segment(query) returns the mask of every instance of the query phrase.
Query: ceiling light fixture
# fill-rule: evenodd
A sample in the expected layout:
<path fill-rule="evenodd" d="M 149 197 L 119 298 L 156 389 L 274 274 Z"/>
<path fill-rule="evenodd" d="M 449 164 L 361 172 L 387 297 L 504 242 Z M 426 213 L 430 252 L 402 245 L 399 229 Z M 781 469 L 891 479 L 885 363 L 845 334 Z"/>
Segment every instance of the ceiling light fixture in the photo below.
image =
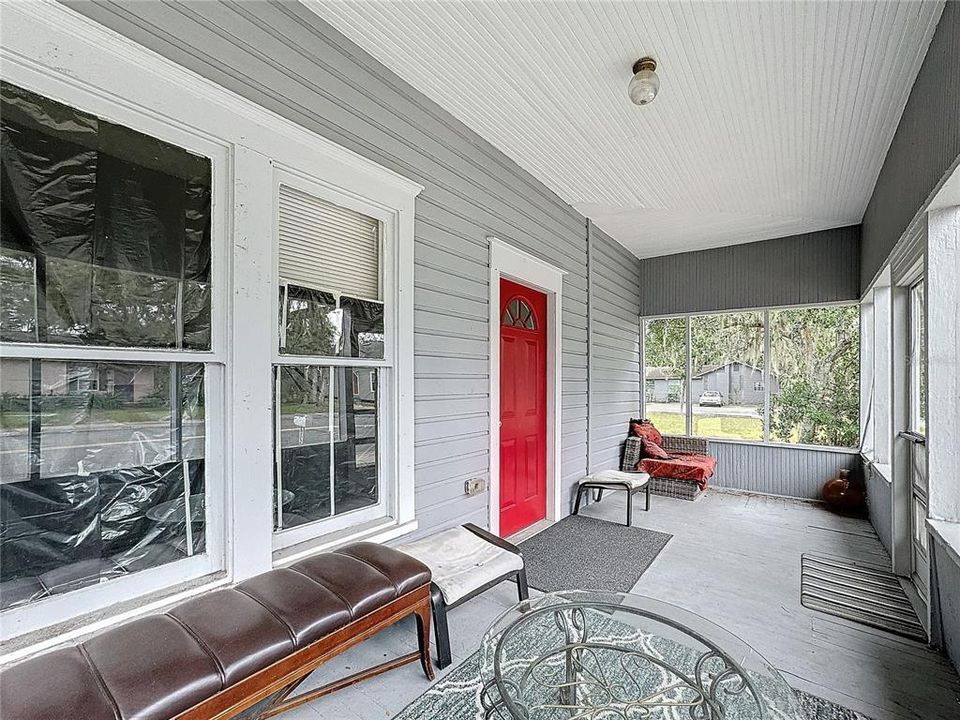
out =
<path fill-rule="evenodd" d="M 631 101 L 635 104 L 641 106 L 648 104 L 653 101 L 659 90 L 660 82 L 656 72 L 657 63 L 653 58 L 645 56 L 634 63 L 633 68 L 634 75 L 629 84 L 628 91 Z"/>

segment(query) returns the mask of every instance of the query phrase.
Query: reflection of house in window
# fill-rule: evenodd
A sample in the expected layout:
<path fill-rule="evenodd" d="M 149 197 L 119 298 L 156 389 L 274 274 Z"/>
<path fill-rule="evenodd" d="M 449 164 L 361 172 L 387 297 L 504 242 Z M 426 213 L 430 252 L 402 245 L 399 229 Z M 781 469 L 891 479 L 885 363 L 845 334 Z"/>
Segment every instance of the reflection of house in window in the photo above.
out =
<path fill-rule="evenodd" d="M 67 368 L 67 393 L 82 393 L 96 391 L 100 389 L 100 378 L 95 365 L 71 363 Z"/>
<path fill-rule="evenodd" d="M 763 369 L 750 364 L 737 361 L 728 362 L 704 366 L 694 373 L 691 382 L 691 396 L 695 399 L 705 391 L 718 391 L 723 395 L 725 402 L 737 405 L 762 405 L 764 389 L 763 380 Z M 648 402 L 674 403 L 680 401 L 683 379 L 680 373 L 670 367 L 648 367 L 646 371 L 646 396 Z M 776 393 L 778 388 L 777 379 L 771 375 L 770 380 L 772 393 Z"/>

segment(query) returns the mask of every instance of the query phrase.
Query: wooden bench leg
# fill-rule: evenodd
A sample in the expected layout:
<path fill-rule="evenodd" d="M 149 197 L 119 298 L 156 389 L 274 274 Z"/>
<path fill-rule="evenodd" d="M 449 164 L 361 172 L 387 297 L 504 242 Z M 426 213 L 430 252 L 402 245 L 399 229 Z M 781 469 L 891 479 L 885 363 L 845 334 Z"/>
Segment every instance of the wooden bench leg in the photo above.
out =
<path fill-rule="evenodd" d="M 418 642 L 421 665 L 428 680 L 434 680 L 434 671 L 430 655 L 430 620 L 431 608 L 424 604 L 419 607 L 415 610 L 418 632 Z"/>
<path fill-rule="evenodd" d="M 447 619 L 446 606 L 441 590 L 433 583 L 431 589 L 431 600 L 437 655 L 437 665 L 441 670 L 452 663 Z"/>

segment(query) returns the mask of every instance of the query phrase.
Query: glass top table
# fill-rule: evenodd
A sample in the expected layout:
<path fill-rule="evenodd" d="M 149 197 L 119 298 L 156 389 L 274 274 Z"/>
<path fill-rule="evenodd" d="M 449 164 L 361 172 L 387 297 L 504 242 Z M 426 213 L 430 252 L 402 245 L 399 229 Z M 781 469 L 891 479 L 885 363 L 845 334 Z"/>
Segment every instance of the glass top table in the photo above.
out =
<path fill-rule="evenodd" d="M 488 629 L 481 646 L 482 705 L 487 720 L 757 720 L 808 720 L 787 683 L 754 649 L 732 634 L 686 610 L 644 596 L 598 591 L 570 591 L 548 594 L 520 604 L 502 614 Z"/>

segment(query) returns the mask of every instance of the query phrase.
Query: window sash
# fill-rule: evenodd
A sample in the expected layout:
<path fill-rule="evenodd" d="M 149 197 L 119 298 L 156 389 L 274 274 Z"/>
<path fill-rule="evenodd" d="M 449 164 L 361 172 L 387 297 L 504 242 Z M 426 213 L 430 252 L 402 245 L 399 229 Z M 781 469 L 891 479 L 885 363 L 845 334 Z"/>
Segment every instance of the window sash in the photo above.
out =
<path fill-rule="evenodd" d="M 318 181 L 279 167 L 275 175 L 275 249 L 277 256 L 274 268 L 273 312 L 275 339 L 272 352 L 272 369 L 275 390 L 277 368 L 284 366 L 355 367 L 378 368 L 377 463 L 379 496 L 377 504 L 288 528 L 272 529 L 274 554 L 302 543 L 313 543 L 368 522 L 391 520 L 398 510 L 396 460 L 398 446 L 396 414 L 399 408 L 398 390 L 395 375 L 395 329 L 397 325 L 395 295 L 398 279 L 393 275 L 399 270 L 395 260 L 397 230 L 393 213 L 354 197 L 349 197 Z M 281 195 L 285 187 L 292 187 L 303 193 L 378 221 L 378 251 L 379 291 L 376 297 L 335 287 L 329 281 L 321 287 L 316 279 L 291 277 L 279 259 L 281 239 L 279 218 Z M 285 323 L 281 295 L 285 283 L 379 302 L 383 304 L 384 322 L 384 358 L 371 358 L 288 354 L 281 351 Z M 279 415 L 275 398 L 273 438 L 274 458 L 274 474 L 278 473 L 279 430 L 277 424 Z M 275 475 L 272 492 L 277 488 Z"/>
<path fill-rule="evenodd" d="M 227 433 L 226 369 L 228 326 L 228 260 L 232 245 L 227 232 L 227 216 L 224 209 L 229 207 L 230 145 L 167 120 L 154 117 L 73 84 L 54 93 L 42 81 L 20 78 L 8 67 L 11 81 L 44 96 L 56 96 L 59 101 L 209 159 L 211 211 L 210 218 L 210 349 L 198 350 L 155 347 L 133 347 L 35 342 L 0 341 L 0 353 L 4 358 L 75 361 L 79 364 L 104 362 L 197 363 L 204 365 L 205 421 L 204 457 L 205 461 L 205 552 L 2 611 L 3 639 L 42 629 L 57 621 L 104 609 L 110 604 L 163 591 L 226 570 L 226 524 L 223 509 L 226 505 L 226 468 L 222 461 Z"/>
<path fill-rule="evenodd" d="M 394 505 L 394 484 L 390 480 L 395 477 L 393 447 L 393 441 L 389 433 L 394 424 L 393 415 L 393 381 L 391 369 L 371 364 L 361 365 L 353 362 L 352 367 L 377 367 L 376 459 L 377 467 L 378 499 L 375 504 L 314 520 L 295 526 L 283 527 L 280 504 L 275 508 L 274 523 L 281 526 L 273 528 L 273 550 L 281 550 L 300 543 L 314 540 L 369 521 L 385 519 L 392 516 Z M 305 363 L 279 363 L 273 365 L 274 401 L 274 424 L 273 428 L 274 456 L 274 478 L 272 489 L 275 498 L 282 494 L 281 417 L 278 406 L 280 394 L 280 368 L 284 366 L 303 366 Z M 331 370 L 344 365 L 328 363 L 321 359 L 307 364 Z M 331 498 L 336 480 L 331 469 Z M 329 410 L 333 414 L 333 397 L 328 399 Z"/>

